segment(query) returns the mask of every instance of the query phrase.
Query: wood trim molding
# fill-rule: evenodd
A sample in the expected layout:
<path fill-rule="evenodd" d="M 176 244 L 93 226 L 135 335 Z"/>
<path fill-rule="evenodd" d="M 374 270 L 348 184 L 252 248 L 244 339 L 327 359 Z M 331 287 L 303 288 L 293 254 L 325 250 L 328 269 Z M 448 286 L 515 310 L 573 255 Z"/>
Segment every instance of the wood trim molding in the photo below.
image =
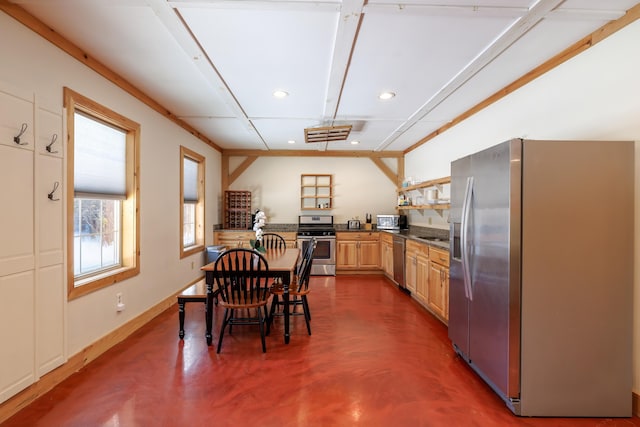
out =
<path fill-rule="evenodd" d="M 0 0 L 0 11 L 4 12 L 66 53 L 151 108 L 216 150 L 222 153 L 222 148 L 199 132 L 163 106 L 129 82 L 71 42 L 18 5 L 10 3 L 6 0 Z"/>
<path fill-rule="evenodd" d="M 397 186 L 404 175 L 404 154 L 399 151 L 371 152 L 367 151 L 346 151 L 342 150 L 328 151 L 294 150 L 223 150 L 221 158 L 221 192 L 228 190 L 230 185 L 254 162 L 260 157 L 336 157 L 367 158 L 371 159 L 386 176 Z M 381 158 L 396 158 L 398 165 L 396 174 L 387 165 L 382 162 Z M 246 157 L 244 161 L 232 171 L 230 169 L 230 157 Z"/>
<path fill-rule="evenodd" d="M 423 138 L 402 152 L 406 154 L 412 151 L 487 107 L 508 95 L 549 71 L 581 53 L 600 42 L 606 38 L 640 18 L 640 4 L 637 4 L 626 12 L 622 17 L 614 21 L 609 22 L 545 62 L 522 76 L 513 82 L 461 114 Z"/>
<path fill-rule="evenodd" d="M 248 156 L 233 172 L 229 173 L 227 185 L 231 185 L 249 166 L 255 162 L 259 158 L 256 156 Z M 230 157 L 226 157 L 227 161 Z M 227 187 L 225 190 L 229 188 Z"/>
<path fill-rule="evenodd" d="M 353 157 L 376 158 L 400 158 L 404 156 L 404 153 L 400 151 L 364 151 L 342 150 L 329 150 L 325 151 L 309 150 L 244 150 L 238 149 L 236 150 L 223 150 L 223 155 L 234 156 L 283 157 Z"/>
<path fill-rule="evenodd" d="M 640 396 L 638 393 L 632 392 L 632 411 L 633 415 L 640 418 Z"/>
<path fill-rule="evenodd" d="M 203 279 L 203 276 L 191 282 L 179 291 L 173 294 L 112 332 L 70 357 L 64 364 L 43 376 L 36 382 L 0 405 L 0 424 L 51 390 L 73 374 L 81 369 L 119 343 L 166 310 L 177 303 L 177 296 L 182 293 L 185 289 Z"/>
<path fill-rule="evenodd" d="M 371 159 L 378 168 L 392 181 L 395 186 L 398 186 L 398 183 L 401 179 L 398 174 L 394 173 L 380 158 L 376 158 L 372 157 Z"/>

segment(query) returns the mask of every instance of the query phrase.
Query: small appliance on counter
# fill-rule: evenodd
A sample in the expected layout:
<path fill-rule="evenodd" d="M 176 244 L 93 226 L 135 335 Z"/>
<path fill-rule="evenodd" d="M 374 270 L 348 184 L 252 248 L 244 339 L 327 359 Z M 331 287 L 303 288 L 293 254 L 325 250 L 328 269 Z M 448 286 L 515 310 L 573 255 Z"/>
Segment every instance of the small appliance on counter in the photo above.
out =
<path fill-rule="evenodd" d="M 364 227 L 365 230 L 371 230 L 372 228 L 372 217 L 370 213 L 366 213 L 365 218 L 365 222 L 366 220 Z"/>
<path fill-rule="evenodd" d="M 377 229 L 386 230 L 395 230 L 408 229 L 408 221 L 406 215 L 401 215 L 395 214 L 393 215 L 377 215 Z"/>
<path fill-rule="evenodd" d="M 348 220 L 347 223 L 347 228 L 350 229 L 360 229 L 360 222 L 361 221 L 353 219 L 355 220 Z"/>

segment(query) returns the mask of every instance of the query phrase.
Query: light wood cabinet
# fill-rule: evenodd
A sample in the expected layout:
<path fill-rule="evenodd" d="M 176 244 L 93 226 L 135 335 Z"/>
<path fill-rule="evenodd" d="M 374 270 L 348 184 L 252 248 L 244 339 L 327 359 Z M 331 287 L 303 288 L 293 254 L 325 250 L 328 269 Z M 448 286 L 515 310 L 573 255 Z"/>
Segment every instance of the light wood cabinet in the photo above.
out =
<path fill-rule="evenodd" d="M 407 244 L 405 248 L 405 285 L 407 290 L 410 291 L 411 295 L 414 296 L 416 292 L 417 276 L 417 253 L 414 247 Z"/>
<path fill-rule="evenodd" d="M 411 292 L 412 297 L 429 311 L 445 323 L 448 321 L 449 262 L 449 252 L 445 249 L 439 248 L 420 242 L 408 239 L 405 248 L 405 268 L 406 274 L 405 281 L 407 289 Z"/>
<path fill-rule="evenodd" d="M 429 261 L 427 256 L 425 256 L 425 252 L 421 251 L 416 254 L 416 290 L 414 295 L 416 300 L 425 306 L 427 305 L 428 293 L 429 267 Z"/>
<path fill-rule="evenodd" d="M 216 230 L 214 233 L 214 245 L 221 245 L 225 246 L 229 249 L 234 248 L 250 248 L 250 240 L 255 239 L 255 232 L 251 230 L 241 231 Z"/>
<path fill-rule="evenodd" d="M 359 271 L 380 270 L 381 263 L 380 237 L 378 232 L 338 232 L 336 235 L 336 270 L 354 270 Z"/>
<path fill-rule="evenodd" d="M 437 316 L 446 322 L 448 319 L 448 308 L 449 268 L 449 253 L 441 249 L 431 248 L 429 262 L 429 275 L 427 301 L 428 308 Z"/>
<path fill-rule="evenodd" d="M 255 240 L 255 232 L 252 230 L 239 231 L 231 230 L 216 230 L 214 233 L 214 245 L 222 245 L 227 247 L 228 249 L 240 247 L 245 248 L 250 248 L 250 240 Z M 275 232 L 284 238 L 288 248 L 292 248 L 296 247 L 297 232 Z"/>
<path fill-rule="evenodd" d="M 407 240 L 405 246 L 405 285 L 415 299 L 421 303 L 426 305 L 427 292 L 429 245 L 412 240 Z"/>
<path fill-rule="evenodd" d="M 393 238 L 391 234 L 387 233 L 380 233 L 381 257 L 381 262 L 382 268 L 384 273 L 388 278 L 393 279 L 394 275 L 393 260 Z"/>
<path fill-rule="evenodd" d="M 297 232 L 277 232 L 277 234 L 281 235 L 285 240 L 287 249 L 288 248 L 293 248 L 297 247 Z"/>
<path fill-rule="evenodd" d="M 325 210 L 333 208 L 332 175 L 326 174 L 321 175 L 301 174 L 301 210 Z"/>

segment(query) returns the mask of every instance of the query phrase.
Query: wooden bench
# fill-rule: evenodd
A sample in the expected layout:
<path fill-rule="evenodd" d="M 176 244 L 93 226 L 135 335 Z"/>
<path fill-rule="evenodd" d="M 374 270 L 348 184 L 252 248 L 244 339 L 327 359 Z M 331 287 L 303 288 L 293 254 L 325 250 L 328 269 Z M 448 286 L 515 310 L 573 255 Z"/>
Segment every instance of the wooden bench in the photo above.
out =
<path fill-rule="evenodd" d="M 184 329 L 185 307 L 186 302 L 201 302 L 206 304 L 206 287 L 205 280 L 203 279 L 185 289 L 182 293 L 177 296 L 179 312 L 179 338 L 184 339 Z"/>

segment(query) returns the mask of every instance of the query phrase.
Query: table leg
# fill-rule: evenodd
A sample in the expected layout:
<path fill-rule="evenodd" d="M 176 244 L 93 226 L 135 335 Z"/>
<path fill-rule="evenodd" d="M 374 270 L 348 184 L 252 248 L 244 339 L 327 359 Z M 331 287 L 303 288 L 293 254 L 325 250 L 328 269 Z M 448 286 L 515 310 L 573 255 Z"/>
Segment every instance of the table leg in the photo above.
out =
<path fill-rule="evenodd" d="M 183 339 L 185 334 L 184 330 L 185 308 L 185 302 L 181 300 L 180 299 L 178 303 L 179 313 L 179 339 Z"/>
<path fill-rule="evenodd" d="M 284 338 L 285 344 L 288 344 L 290 340 L 289 320 L 289 301 L 290 297 L 289 292 L 290 275 L 286 275 L 283 278 L 283 304 L 284 326 Z"/>
<path fill-rule="evenodd" d="M 206 338 L 207 344 L 209 347 L 212 343 L 212 326 L 213 304 L 213 294 L 212 290 L 213 284 L 213 273 L 208 271 L 207 270 L 205 277 L 206 285 L 207 289 L 206 293 L 207 297 L 206 304 Z"/>

